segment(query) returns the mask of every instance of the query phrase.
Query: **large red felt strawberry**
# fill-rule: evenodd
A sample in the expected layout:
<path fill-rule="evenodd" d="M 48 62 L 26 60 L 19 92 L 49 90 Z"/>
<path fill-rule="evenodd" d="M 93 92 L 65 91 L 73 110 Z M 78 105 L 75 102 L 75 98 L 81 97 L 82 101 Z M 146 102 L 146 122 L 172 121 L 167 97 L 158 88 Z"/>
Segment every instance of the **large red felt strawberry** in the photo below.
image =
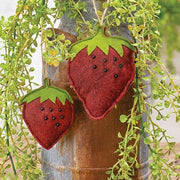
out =
<path fill-rule="evenodd" d="M 50 149 L 68 130 L 70 127 L 73 121 L 74 111 L 72 103 L 74 103 L 73 102 L 69 94 L 65 90 L 52 86 L 49 85 L 49 79 L 45 79 L 44 87 L 39 88 L 31 92 L 24 97 L 21 101 L 23 105 L 23 110 L 22 115 L 25 122 L 32 134 L 39 143 L 41 145 L 46 149 Z"/>
<path fill-rule="evenodd" d="M 105 32 L 105 28 L 101 26 L 97 29 L 97 33 L 93 36 L 84 40 L 74 43 L 70 48 L 70 53 L 74 53 L 75 57 L 69 61 L 68 68 L 68 73 L 70 82 L 79 98 L 83 103 L 86 110 L 90 117 L 94 119 L 100 119 L 104 117 L 125 94 L 133 80 L 135 75 L 134 54 L 136 48 L 131 44 L 129 40 L 123 37 L 119 36 L 107 36 Z"/>

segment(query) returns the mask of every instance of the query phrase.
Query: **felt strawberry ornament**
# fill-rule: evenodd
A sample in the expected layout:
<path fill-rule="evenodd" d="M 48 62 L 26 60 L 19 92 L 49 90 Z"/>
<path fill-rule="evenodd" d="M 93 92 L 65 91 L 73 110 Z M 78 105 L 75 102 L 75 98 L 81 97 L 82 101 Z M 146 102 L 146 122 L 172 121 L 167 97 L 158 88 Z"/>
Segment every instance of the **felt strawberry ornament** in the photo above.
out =
<path fill-rule="evenodd" d="M 108 36 L 106 33 L 106 28 L 103 26 L 99 26 L 95 35 L 86 39 L 82 40 L 75 43 L 70 47 L 70 53 L 74 53 L 75 57 L 70 60 L 68 64 L 68 72 L 69 80 L 71 84 L 79 98 L 82 102 L 87 112 L 91 118 L 96 120 L 104 117 L 126 93 L 135 76 L 134 53 L 138 50 L 131 44 L 129 40 L 123 37 L 119 36 Z"/>
<path fill-rule="evenodd" d="M 29 93 L 21 100 L 21 104 L 23 105 L 23 109 L 22 114 L 24 120 L 30 131 L 39 144 L 46 149 L 49 149 L 67 132 L 71 125 L 73 121 L 74 111 L 72 103 L 74 103 L 73 102 L 70 96 L 67 91 L 64 90 L 53 86 L 50 86 L 48 77 L 46 78 L 44 82 L 44 86 L 35 90 Z"/>

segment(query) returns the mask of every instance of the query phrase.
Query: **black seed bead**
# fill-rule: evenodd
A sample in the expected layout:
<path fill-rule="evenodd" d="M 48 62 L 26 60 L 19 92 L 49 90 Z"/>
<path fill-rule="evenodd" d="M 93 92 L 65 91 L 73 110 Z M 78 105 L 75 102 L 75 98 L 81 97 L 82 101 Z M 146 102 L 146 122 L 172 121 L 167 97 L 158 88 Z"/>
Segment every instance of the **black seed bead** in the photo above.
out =
<path fill-rule="evenodd" d="M 107 59 L 104 59 L 104 62 L 107 62 Z"/>
<path fill-rule="evenodd" d="M 39 108 L 42 110 L 40 111 L 44 111 L 44 107 Z"/>
<path fill-rule="evenodd" d="M 49 108 L 49 111 L 52 112 L 54 110 L 51 108 Z"/>
<path fill-rule="evenodd" d="M 46 120 L 48 120 L 48 117 L 46 116 L 43 118 Z"/>
<path fill-rule="evenodd" d="M 119 68 L 122 68 L 124 66 L 121 64 L 120 63 Z"/>
<path fill-rule="evenodd" d="M 54 120 L 57 118 L 54 116 L 51 118 Z"/>
<path fill-rule="evenodd" d="M 112 59 L 115 61 L 117 61 L 117 58 L 115 57 Z"/>
<path fill-rule="evenodd" d="M 95 59 L 97 57 L 94 55 L 92 55 L 92 59 Z"/>
<path fill-rule="evenodd" d="M 105 68 L 104 71 L 105 72 L 107 72 L 109 70 Z"/>
<path fill-rule="evenodd" d="M 116 78 L 119 76 L 116 74 L 113 76 Z"/>
<path fill-rule="evenodd" d="M 63 110 L 60 108 L 57 110 L 60 112 Z"/>
<path fill-rule="evenodd" d="M 64 115 L 59 116 L 62 118 L 60 119 L 64 119 Z"/>
<path fill-rule="evenodd" d="M 93 69 L 96 69 L 98 67 L 95 65 L 93 65 Z"/>
<path fill-rule="evenodd" d="M 56 126 L 59 127 L 60 125 L 60 123 L 56 123 Z"/>

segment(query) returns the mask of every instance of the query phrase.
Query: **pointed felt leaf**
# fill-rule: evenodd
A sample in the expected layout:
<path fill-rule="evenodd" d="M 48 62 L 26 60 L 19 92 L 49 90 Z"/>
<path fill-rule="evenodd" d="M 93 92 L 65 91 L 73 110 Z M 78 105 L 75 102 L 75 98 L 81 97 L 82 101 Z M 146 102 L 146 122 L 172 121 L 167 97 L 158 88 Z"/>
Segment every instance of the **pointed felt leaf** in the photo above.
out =
<path fill-rule="evenodd" d="M 106 44 L 105 41 L 105 39 L 102 43 L 100 40 L 98 46 L 104 53 L 104 54 L 108 55 L 109 51 L 109 45 L 108 40 Z"/>
<path fill-rule="evenodd" d="M 29 103 L 34 100 L 38 98 L 40 98 L 41 103 L 47 100 L 48 99 L 49 99 L 54 103 L 56 102 L 56 98 L 58 98 L 62 103 L 64 105 L 66 100 L 67 100 L 72 103 L 73 103 L 73 101 L 71 97 L 68 93 L 68 92 L 64 90 L 53 86 L 49 86 L 49 84 L 45 84 L 45 86 L 34 90 L 26 95 L 21 101 L 21 104 L 25 102 Z"/>
<path fill-rule="evenodd" d="M 114 48 L 121 57 L 123 56 L 123 51 L 122 44 L 118 41 L 115 39 L 115 42 L 111 43 L 113 42 L 109 42 L 110 46 Z"/>
<path fill-rule="evenodd" d="M 103 26 L 99 26 L 97 32 L 94 36 L 88 38 L 77 42 L 73 44 L 70 48 L 70 53 L 74 53 L 76 55 L 83 49 L 87 46 L 88 46 L 88 55 L 90 55 L 96 48 L 97 47 L 101 49 L 104 53 L 106 56 L 109 52 L 109 48 L 110 46 L 116 50 L 121 57 L 123 56 L 122 44 L 123 45 L 127 47 L 133 51 L 135 52 L 137 51 L 136 49 L 127 38 L 119 36 L 106 36 L 105 31 L 105 27 Z"/>
<path fill-rule="evenodd" d="M 76 44 L 76 45 L 71 48 L 70 52 L 75 54 L 76 55 L 77 54 L 83 49 L 87 46 L 88 46 L 88 45 L 87 41 L 84 41 L 84 42 Z"/>
<path fill-rule="evenodd" d="M 89 55 L 92 53 L 97 46 L 96 44 L 90 43 L 87 48 L 88 54 Z"/>

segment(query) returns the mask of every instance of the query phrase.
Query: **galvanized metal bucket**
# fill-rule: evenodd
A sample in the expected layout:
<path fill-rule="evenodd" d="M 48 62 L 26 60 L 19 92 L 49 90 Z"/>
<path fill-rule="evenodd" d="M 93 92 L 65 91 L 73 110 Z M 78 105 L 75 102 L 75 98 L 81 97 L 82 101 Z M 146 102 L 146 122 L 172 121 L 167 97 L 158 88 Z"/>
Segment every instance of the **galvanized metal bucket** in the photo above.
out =
<path fill-rule="evenodd" d="M 113 152 L 118 148 L 118 144 L 120 140 L 117 135 L 119 131 L 123 136 L 126 131 L 127 125 L 126 123 L 122 123 L 118 120 L 121 114 L 128 114 L 128 113 L 132 106 L 133 100 L 133 90 L 131 86 L 129 91 L 117 105 L 117 108 L 114 108 L 104 119 L 97 121 L 90 119 L 85 111 L 83 106 L 81 102 L 77 97 L 74 91 L 70 87 L 67 76 L 66 69 L 67 63 L 63 61 L 60 65 L 58 69 L 51 67 L 49 69 L 49 77 L 52 83 L 53 84 L 59 87 L 64 88 L 70 93 L 74 101 L 75 114 L 75 118 L 71 128 L 70 128 L 68 133 L 59 141 L 55 147 L 48 151 L 42 148 L 42 159 L 43 163 L 42 166 L 43 172 L 48 175 L 44 179 L 51 180 L 102 180 L 107 179 L 107 175 L 105 173 L 106 170 L 114 164 L 117 160 L 118 156 Z M 143 138 L 141 138 L 139 146 L 139 156 L 140 168 L 136 172 L 136 176 L 132 179 L 141 179 L 145 180 L 148 176 L 148 150 L 146 146 L 143 142 Z M 144 114 L 143 119 L 146 120 L 146 116 Z"/>
<path fill-rule="evenodd" d="M 108 168 L 113 166 L 113 164 L 118 160 L 118 155 L 113 152 L 118 148 L 118 144 L 120 140 L 118 137 L 118 131 L 123 135 L 126 133 L 127 123 L 122 123 L 118 120 L 121 114 L 128 114 L 133 102 L 133 86 L 130 87 L 128 92 L 112 111 L 102 120 L 96 121 L 89 118 L 81 102 L 77 97 L 74 91 L 70 87 L 67 75 L 67 62 L 61 62 L 58 68 L 48 67 L 48 75 L 54 85 L 67 90 L 74 100 L 75 116 L 74 122 L 66 135 L 51 149 L 48 151 L 42 148 L 42 170 L 46 175 L 45 180 L 106 180 L 108 176 L 105 173 Z M 144 180 L 148 179 L 148 149 L 141 137 L 139 145 L 139 158 L 140 168 L 136 170 L 133 180 Z M 73 39 L 75 22 L 69 19 L 66 15 L 61 21 L 59 28 L 71 34 L 66 34 L 66 38 L 75 41 L 75 35 Z M 95 18 L 94 11 L 92 7 L 92 3 L 90 0 L 86 0 L 88 13 L 85 18 L 91 20 Z M 121 35 L 128 37 L 127 25 L 124 24 L 120 27 Z M 97 6 L 103 2 L 102 0 L 96 0 Z M 143 113 L 143 121 L 146 121 L 147 116 Z M 149 93 L 149 86 L 147 86 L 147 90 Z M 44 68 L 46 67 L 44 61 Z"/>

